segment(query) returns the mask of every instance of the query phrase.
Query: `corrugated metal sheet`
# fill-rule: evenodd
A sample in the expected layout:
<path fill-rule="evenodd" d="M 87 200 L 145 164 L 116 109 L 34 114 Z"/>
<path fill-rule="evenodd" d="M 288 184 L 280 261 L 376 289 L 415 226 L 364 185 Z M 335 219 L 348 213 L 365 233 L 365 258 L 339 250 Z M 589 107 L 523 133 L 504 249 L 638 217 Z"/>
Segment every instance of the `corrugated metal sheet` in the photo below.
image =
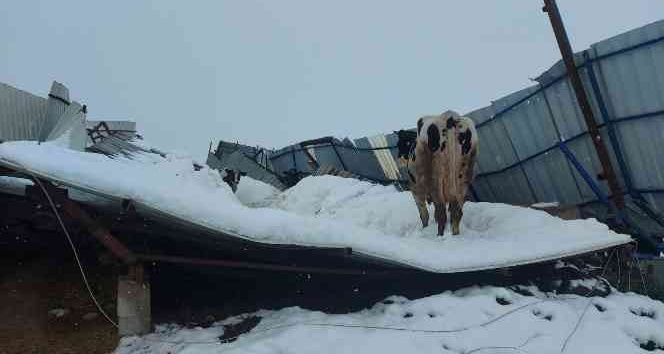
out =
<path fill-rule="evenodd" d="M 372 150 L 357 149 L 352 146 L 341 146 L 336 148 L 344 162 L 345 167 L 350 171 L 366 178 L 378 181 L 384 181 L 388 179 L 380 165 L 376 156 Z M 356 147 L 360 148 L 360 144 Z"/>
<path fill-rule="evenodd" d="M 47 140 L 52 131 L 71 103 L 69 99 L 69 94 L 68 89 L 58 82 L 53 82 L 48 98 L 46 116 L 40 125 L 39 130 L 38 140 L 43 141 Z M 73 116 L 72 115 L 71 111 L 68 116 L 69 117 Z"/>
<path fill-rule="evenodd" d="M 388 141 L 386 136 L 379 135 L 367 138 L 371 147 L 377 150 L 372 151 L 374 153 L 381 166 L 385 176 L 388 179 L 397 180 L 401 178 L 397 162 L 389 149 L 383 149 L 394 145 L 389 145 Z M 376 149 L 377 148 L 384 148 L 382 149 Z"/>
<path fill-rule="evenodd" d="M 286 187 L 277 175 L 267 170 L 238 150 L 234 152 L 223 155 L 223 159 L 219 159 L 215 154 L 208 154 L 207 165 L 216 170 L 222 170 L 226 168 L 236 169 L 246 173 L 250 177 L 270 185 L 280 190 L 286 189 Z"/>
<path fill-rule="evenodd" d="M 85 128 L 85 115 L 82 111 L 82 107 L 78 102 L 74 102 L 64 107 L 64 112 L 55 120 L 53 125 L 44 140 L 57 140 L 66 139 L 69 145 L 69 148 L 80 151 L 83 151 L 85 148 L 87 136 Z"/>
<path fill-rule="evenodd" d="M 515 194 L 534 194 L 537 202 L 558 201 L 564 204 L 581 204 L 598 199 L 576 169 L 572 168 L 556 146 L 558 140 L 567 141 L 567 145 L 603 192 L 608 193 L 606 183 L 595 176 L 601 169 L 594 147 L 586 131 L 585 123 L 568 80 L 564 77 L 565 69 L 562 62 L 558 62 L 538 78 L 540 85 L 517 92 L 469 114 L 478 123 L 486 122 L 498 111 L 500 116 L 493 119 L 504 121 L 505 131 L 494 121 L 486 123 L 478 129 L 480 136 L 480 172 L 501 171 L 507 159 L 508 164 L 524 160 L 524 171 L 532 190 L 525 189 L 515 167 L 509 169 L 510 174 L 503 172 L 479 176 L 475 183 L 475 188 L 481 200 L 501 202 L 515 202 Z M 606 126 L 599 130 L 608 149 L 621 185 L 627 190 L 626 173 L 632 182 L 633 193 L 641 193 L 655 210 L 664 211 L 664 141 L 664 20 L 654 23 L 592 45 L 585 55 L 590 61 L 584 60 L 584 52 L 574 55 L 598 123 L 603 124 L 608 119 L 616 131 L 616 139 L 612 141 Z M 589 203 L 586 210 L 596 216 L 605 216 L 607 210 Z M 519 160 L 513 160 L 505 142 L 511 140 Z M 599 91 L 594 89 L 589 73 L 589 66 L 595 72 Z M 653 230 L 652 222 L 638 221 L 646 230 Z M 600 106 L 600 97 L 606 106 L 606 118 Z M 543 151 L 550 151 L 531 159 L 527 158 Z M 618 158 L 619 153 L 624 159 L 623 165 Z M 644 219 L 631 212 L 639 221 Z"/>
<path fill-rule="evenodd" d="M 0 83 L 0 140 L 58 140 L 64 142 L 73 149 L 81 150 L 85 148 L 87 134 L 85 130 L 85 114 L 81 111 L 82 105 L 70 102 L 67 87 L 57 82 L 53 82 L 48 99 L 39 97 L 4 84 Z"/>
<path fill-rule="evenodd" d="M 0 140 L 8 141 L 17 140 L 35 140 L 38 136 L 38 130 L 41 122 L 45 119 L 47 100 L 43 98 L 15 88 L 4 83 L 0 83 Z"/>
<path fill-rule="evenodd" d="M 136 154 L 141 153 L 152 153 L 164 156 L 162 152 L 152 149 L 147 149 L 133 142 L 138 138 L 135 133 L 123 132 L 117 132 L 110 136 L 104 138 L 86 149 L 88 151 L 103 154 L 111 157 L 122 156 L 130 158 Z"/>

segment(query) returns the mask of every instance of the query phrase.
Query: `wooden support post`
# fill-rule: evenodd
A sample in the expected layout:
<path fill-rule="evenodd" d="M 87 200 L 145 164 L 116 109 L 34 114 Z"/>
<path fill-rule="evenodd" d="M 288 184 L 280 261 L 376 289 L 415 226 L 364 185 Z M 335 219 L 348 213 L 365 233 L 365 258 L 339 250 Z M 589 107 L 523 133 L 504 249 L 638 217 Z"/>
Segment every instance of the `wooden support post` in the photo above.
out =
<path fill-rule="evenodd" d="M 625 203 L 623 194 L 617 180 L 607 148 L 602 139 L 589 101 L 574 61 L 574 56 L 566 31 L 555 0 L 544 0 L 544 4 L 543 11 L 548 14 L 567 72 L 568 76 L 573 88 L 580 108 L 583 114 L 587 128 L 594 146 L 603 170 L 600 176 L 606 179 L 611 193 L 610 199 L 619 211 L 625 209 Z"/>
<path fill-rule="evenodd" d="M 118 323 L 118 332 L 120 336 L 143 335 L 152 332 L 151 305 L 151 289 L 149 280 L 141 263 L 130 265 L 128 275 L 118 277 L 117 309 Z"/>
<path fill-rule="evenodd" d="M 69 199 L 67 190 L 55 186 L 47 181 L 37 180 L 38 186 L 26 186 L 26 195 L 31 198 L 47 204 L 54 203 L 56 208 L 62 210 L 69 219 L 75 221 L 107 248 L 116 257 L 128 264 L 132 264 L 136 262 L 136 258 L 132 252 L 121 242 L 117 238 L 113 236 L 109 230 L 98 222 L 91 216 L 76 202 Z M 41 190 L 42 186 L 46 191 Z"/>

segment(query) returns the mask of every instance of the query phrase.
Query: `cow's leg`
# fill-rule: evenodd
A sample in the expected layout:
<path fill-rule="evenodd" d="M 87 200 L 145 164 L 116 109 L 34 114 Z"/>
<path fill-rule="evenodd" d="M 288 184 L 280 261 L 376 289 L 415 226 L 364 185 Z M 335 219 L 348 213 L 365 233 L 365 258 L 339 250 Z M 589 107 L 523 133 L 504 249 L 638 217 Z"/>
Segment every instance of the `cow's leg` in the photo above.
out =
<path fill-rule="evenodd" d="M 438 235 L 443 237 L 445 229 L 447 220 L 446 206 L 444 202 L 440 203 L 434 203 L 435 207 L 435 218 L 438 225 Z"/>
<path fill-rule="evenodd" d="M 417 186 L 411 186 L 411 191 L 417 207 L 419 213 L 423 228 L 427 228 L 429 221 L 429 214 L 428 209 L 426 203 L 426 193 L 425 193 L 417 188 Z"/>
<path fill-rule="evenodd" d="M 431 173 L 432 166 L 431 155 L 426 145 L 427 144 L 417 143 L 415 150 L 414 158 L 409 162 L 410 166 L 414 166 L 414 168 L 409 168 L 409 178 L 415 183 L 411 183 L 413 195 L 419 212 L 423 227 L 427 227 L 430 218 L 427 206 L 427 201 L 431 200 L 431 188 L 432 184 L 431 179 Z"/>
<path fill-rule="evenodd" d="M 458 235 L 460 232 L 460 223 L 463 213 L 462 208 L 462 204 L 456 201 L 452 201 L 449 205 L 453 235 Z"/>

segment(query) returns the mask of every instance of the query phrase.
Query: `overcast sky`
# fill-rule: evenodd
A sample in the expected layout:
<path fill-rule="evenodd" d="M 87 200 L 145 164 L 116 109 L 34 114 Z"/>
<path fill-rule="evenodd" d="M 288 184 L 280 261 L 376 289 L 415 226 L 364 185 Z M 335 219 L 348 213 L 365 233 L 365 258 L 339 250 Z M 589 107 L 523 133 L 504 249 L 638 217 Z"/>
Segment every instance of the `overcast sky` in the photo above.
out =
<path fill-rule="evenodd" d="M 88 119 L 128 119 L 136 121 L 142 134 L 155 145 L 166 150 L 183 150 L 203 159 L 211 141 L 222 139 L 269 147 L 279 147 L 302 140 L 330 135 L 360 137 L 412 126 L 418 116 L 453 109 L 463 113 L 486 105 L 492 100 L 531 84 L 529 79 L 537 76 L 558 60 L 559 54 L 548 19 L 541 11 L 542 0 L 332 1 L 237 0 L 233 1 L 0 1 L 0 81 L 45 97 L 53 79 L 69 86 L 71 98 L 89 106 Z M 664 0 L 558 0 L 574 50 L 583 50 L 594 42 L 664 18 Z"/>

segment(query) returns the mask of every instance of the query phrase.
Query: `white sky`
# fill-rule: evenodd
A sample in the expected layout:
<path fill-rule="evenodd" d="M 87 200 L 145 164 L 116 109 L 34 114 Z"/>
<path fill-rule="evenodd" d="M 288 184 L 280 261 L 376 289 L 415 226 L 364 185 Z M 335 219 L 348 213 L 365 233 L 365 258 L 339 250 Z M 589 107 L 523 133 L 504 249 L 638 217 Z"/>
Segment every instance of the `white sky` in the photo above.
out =
<path fill-rule="evenodd" d="M 155 145 L 166 150 L 183 150 L 203 159 L 211 141 L 222 139 L 273 147 L 327 135 L 360 137 L 412 126 L 419 115 L 438 113 L 448 109 L 464 112 L 479 108 L 504 95 L 530 85 L 529 78 L 535 77 L 559 59 L 559 52 L 541 0 L 335 1 L 238 0 L 234 1 L 0 1 L 0 81 L 45 97 L 53 79 L 68 85 L 72 98 L 89 106 L 88 119 L 135 119 L 142 134 Z M 582 50 L 595 42 L 663 18 L 664 0 L 558 0 L 574 50 Z"/>

